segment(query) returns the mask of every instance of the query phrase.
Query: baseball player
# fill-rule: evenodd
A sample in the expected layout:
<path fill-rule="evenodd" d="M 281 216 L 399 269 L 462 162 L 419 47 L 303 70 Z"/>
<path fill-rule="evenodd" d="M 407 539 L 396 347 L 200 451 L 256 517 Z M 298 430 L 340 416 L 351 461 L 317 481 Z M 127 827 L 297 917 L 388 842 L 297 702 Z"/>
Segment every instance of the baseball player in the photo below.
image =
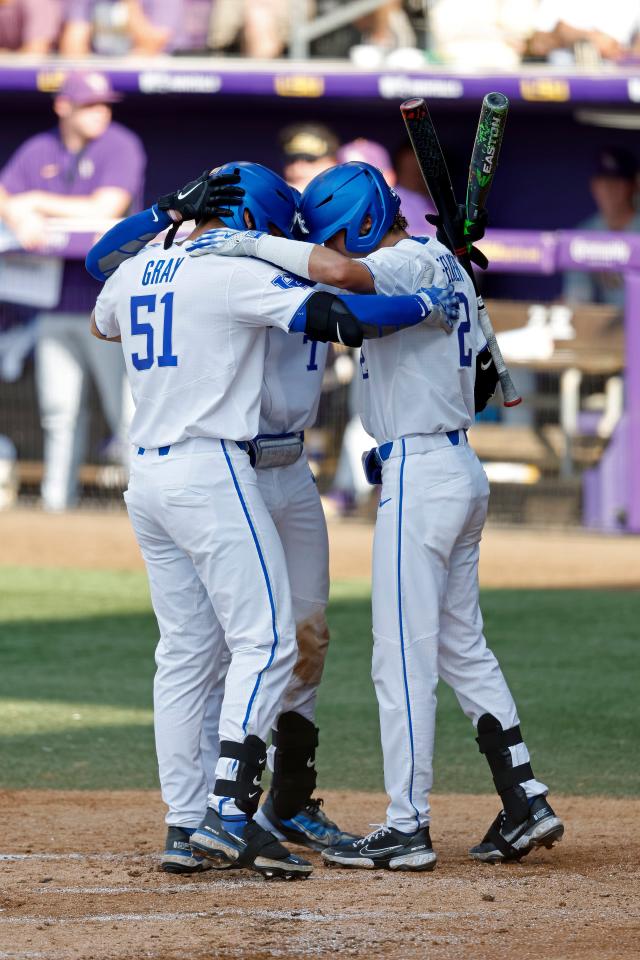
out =
<path fill-rule="evenodd" d="M 323 859 L 341 866 L 421 871 L 434 869 L 436 859 L 429 833 L 429 808 L 438 675 L 453 687 L 461 706 L 476 726 L 478 746 L 487 759 L 504 808 L 470 856 L 485 861 L 518 859 L 540 844 L 550 846 L 563 835 L 563 825 L 546 800 L 547 786 L 534 778 L 512 695 L 483 634 L 478 591 L 479 542 L 486 517 L 489 489 L 486 475 L 467 441 L 466 431 L 495 388 L 496 378 L 479 326 L 472 283 L 446 248 L 435 239 L 408 237 L 397 197 L 376 168 L 364 163 L 346 163 L 316 177 L 304 192 L 300 210 L 312 241 L 324 247 L 279 239 L 282 256 L 270 237 L 231 235 L 222 231 L 200 237 L 196 245 L 220 254 L 261 256 L 285 268 L 297 257 L 297 275 L 354 290 L 389 294 L 410 293 L 428 277 L 436 287 L 452 283 L 461 313 L 456 336 L 448 337 L 438 328 L 406 330 L 394 338 L 369 342 L 361 353 L 363 426 L 379 443 L 366 458 L 369 478 L 382 484 L 373 555 L 373 675 L 379 704 L 386 787 L 390 799 L 385 826 L 349 844 L 324 850 Z"/>
<path fill-rule="evenodd" d="M 290 335 L 275 327 L 266 330 L 266 347 L 259 435 L 250 443 L 259 489 L 274 522 L 285 551 L 297 635 L 298 657 L 273 734 L 273 783 L 256 821 L 282 839 L 289 839 L 318 850 L 354 837 L 341 831 L 324 813 L 320 799 L 311 799 L 316 784 L 315 753 L 319 734 L 314 722 L 317 692 L 330 639 L 324 611 L 329 597 L 328 540 L 324 513 L 303 447 L 303 431 L 315 423 L 328 347 L 301 334 Z M 157 753 L 162 762 L 174 741 L 178 750 L 167 763 L 176 774 L 165 778 L 175 787 L 166 791 L 169 831 L 162 864 L 167 872 L 184 873 L 198 871 L 208 864 L 190 850 L 191 823 L 200 821 L 212 786 L 211 775 L 217 763 L 219 714 L 226 672 L 225 664 L 212 664 L 212 677 L 203 677 L 201 695 L 206 701 L 203 731 L 194 728 L 191 738 L 195 745 L 187 755 L 183 738 L 174 738 L 171 713 L 162 711 L 160 693 L 155 714 Z M 102 280 L 170 223 L 217 213 L 226 225 L 244 229 L 241 178 L 228 164 L 211 181 L 208 175 L 161 199 L 153 209 L 122 222 L 100 240 L 86 259 L 91 274 Z M 242 167 L 245 179 L 252 171 Z"/>
<path fill-rule="evenodd" d="M 255 262 L 250 270 L 209 269 L 205 262 L 186 258 L 178 246 L 166 254 L 152 245 L 113 271 L 96 305 L 95 334 L 122 339 L 136 407 L 131 439 L 139 447 L 126 500 L 148 568 L 152 597 L 161 630 L 155 683 L 156 727 L 161 783 L 171 816 L 185 811 L 185 791 L 195 804 L 188 813 L 196 823 L 168 820 L 183 831 L 196 856 L 204 855 L 219 867 L 248 865 L 269 876 L 303 877 L 311 871 L 307 862 L 294 857 L 254 820 L 266 755 L 264 740 L 289 681 L 282 664 L 289 646 L 288 595 L 282 585 L 284 556 L 245 451 L 272 458 L 293 444 L 260 444 L 257 407 L 264 374 L 265 327 L 272 324 L 322 342 L 333 340 L 359 346 L 364 335 L 379 336 L 412 322 L 445 322 L 436 294 L 393 298 L 393 321 L 382 317 L 382 298 L 339 297 L 317 292 L 298 280 Z M 316 659 L 287 693 L 297 708 L 279 716 L 272 805 L 282 819 L 297 814 L 312 792 L 313 753 L 302 734 L 318 682 Z M 294 193 L 274 174 L 256 164 L 236 164 L 245 193 L 240 214 L 246 224 L 290 235 L 295 207 Z M 220 755 L 205 820 L 195 829 L 202 817 L 201 738 L 206 695 L 211 688 L 224 636 L 231 653 L 219 723 Z M 115 248 L 132 253 L 131 237 L 122 234 L 109 253 L 96 248 L 94 259 L 103 274 L 116 268 Z M 184 598 L 193 596 L 198 599 L 185 624 Z M 259 569 L 241 560 L 242 549 L 249 556 L 258 553 Z M 200 188 L 196 180 L 177 195 L 195 196 Z M 206 215 L 192 236 L 197 237 L 207 222 L 222 224 Z M 255 582 L 265 582 L 265 596 L 255 598 Z M 309 772 L 306 779 L 299 776 L 299 754 Z M 184 787 L 184 772 L 191 766 L 197 772 Z M 143 215 L 136 216 L 137 226 L 151 233 Z M 322 645 L 313 639 L 310 647 L 323 653 Z M 278 764 L 278 752 L 290 762 Z"/>

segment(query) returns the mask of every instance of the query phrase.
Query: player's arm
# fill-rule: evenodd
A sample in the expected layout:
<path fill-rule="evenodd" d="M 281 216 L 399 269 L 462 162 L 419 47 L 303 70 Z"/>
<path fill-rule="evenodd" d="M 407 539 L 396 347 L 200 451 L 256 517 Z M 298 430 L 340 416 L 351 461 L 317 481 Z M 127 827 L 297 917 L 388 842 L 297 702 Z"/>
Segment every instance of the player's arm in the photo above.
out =
<path fill-rule="evenodd" d="M 242 231 L 226 229 L 215 229 L 206 232 L 196 239 L 187 249 L 191 256 L 212 254 L 228 256 L 251 256 L 269 262 L 290 274 L 318 283 L 358 293 L 375 293 L 374 281 L 371 273 L 364 264 L 325 247 L 310 243 L 278 237 L 259 231 Z"/>
<path fill-rule="evenodd" d="M 95 306 L 90 318 L 90 333 L 98 339 L 109 342 L 121 342 L 121 332 L 118 319 L 118 299 L 119 275 L 117 274 L 108 279 L 104 284 L 97 298 Z"/>
<path fill-rule="evenodd" d="M 310 340 L 339 343 L 354 348 L 360 347 L 365 339 L 375 339 L 393 334 L 425 321 L 434 308 L 432 303 L 426 295 L 389 297 L 349 294 L 339 295 L 323 291 L 312 293 L 298 309 L 288 327 L 289 332 L 305 334 Z"/>
<path fill-rule="evenodd" d="M 85 268 L 97 280 L 104 281 L 115 272 L 119 265 L 136 254 L 155 238 L 157 234 L 171 225 L 173 221 L 167 212 L 160 210 L 155 203 L 152 207 L 135 214 L 121 221 L 104 234 L 89 251 L 85 260 Z"/>
<path fill-rule="evenodd" d="M 121 336 L 119 335 L 110 337 L 101 333 L 97 326 L 95 318 L 95 310 L 93 310 L 91 315 L 90 324 L 90 331 L 93 336 L 102 341 L 111 342 L 121 342 Z"/>
<path fill-rule="evenodd" d="M 90 250 L 85 261 L 86 270 L 96 279 L 104 281 L 115 272 L 120 264 L 136 254 L 155 238 L 157 234 L 172 226 L 176 227 L 186 220 L 199 219 L 205 216 L 230 214 L 230 207 L 239 204 L 245 192 L 237 186 L 239 176 L 232 174 L 211 179 L 207 170 L 199 177 L 173 192 L 163 196 L 151 207 L 121 221 L 103 235 Z"/>

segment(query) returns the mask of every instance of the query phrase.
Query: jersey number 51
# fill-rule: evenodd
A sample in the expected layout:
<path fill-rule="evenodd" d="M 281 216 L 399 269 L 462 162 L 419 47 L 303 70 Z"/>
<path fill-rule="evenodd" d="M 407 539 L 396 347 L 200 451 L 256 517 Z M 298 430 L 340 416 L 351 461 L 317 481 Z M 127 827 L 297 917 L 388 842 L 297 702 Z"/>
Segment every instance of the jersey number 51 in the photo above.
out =
<path fill-rule="evenodd" d="M 156 294 L 133 296 L 130 303 L 131 331 L 132 336 L 146 336 L 146 354 L 132 353 L 132 362 L 135 369 L 141 371 L 150 369 L 153 365 L 155 357 L 154 348 L 154 329 L 151 323 L 138 320 L 141 310 L 146 310 L 148 314 L 154 314 L 156 310 Z M 174 292 L 168 292 L 159 300 L 163 310 L 162 333 L 162 352 L 157 358 L 158 367 L 174 367 L 178 365 L 178 358 L 172 351 L 173 298 Z"/>

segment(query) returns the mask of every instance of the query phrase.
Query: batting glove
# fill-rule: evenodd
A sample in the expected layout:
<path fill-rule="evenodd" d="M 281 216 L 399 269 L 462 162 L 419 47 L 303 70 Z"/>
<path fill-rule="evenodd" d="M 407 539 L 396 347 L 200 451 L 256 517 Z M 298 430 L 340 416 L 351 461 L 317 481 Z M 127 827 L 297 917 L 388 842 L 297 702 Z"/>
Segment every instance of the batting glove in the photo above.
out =
<path fill-rule="evenodd" d="M 416 292 L 428 312 L 424 322 L 428 325 L 444 330 L 447 334 L 451 334 L 458 319 L 459 311 L 459 302 L 452 283 L 443 288 L 435 286 L 421 288 Z"/>
<path fill-rule="evenodd" d="M 259 238 L 265 235 L 262 231 L 249 230 L 245 231 L 218 228 L 210 230 L 204 233 L 187 247 L 187 252 L 193 257 L 211 254 L 223 256 L 257 256 L 257 242 Z"/>
<path fill-rule="evenodd" d="M 209 171 L 204 171 L 202 175 L 174 192 L 161 197 L 157 202 L 158 208 L 168 212 L 174 222 L 181 222 L 185 220 L 198 220 L 231 214 L 231 207 L 241 205 L 245 191 L 236 185 L 241 181 L 238 173 L 210 176 Z"/>

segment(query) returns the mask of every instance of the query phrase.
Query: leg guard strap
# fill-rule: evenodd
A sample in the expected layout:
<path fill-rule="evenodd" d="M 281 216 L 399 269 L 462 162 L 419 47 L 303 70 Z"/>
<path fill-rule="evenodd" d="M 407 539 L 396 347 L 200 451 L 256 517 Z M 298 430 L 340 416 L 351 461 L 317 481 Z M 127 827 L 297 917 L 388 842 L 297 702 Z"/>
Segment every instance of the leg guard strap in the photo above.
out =
<path fill-rule="evenodd" d="M 260 783 L 266 764 L 266 744 L 259 738 L 251 734 L 241 743 L 230 741 L 221 741 L 220 757 L 237 760 L 236 776 L 234 780 L 224 779 L 217 779 L 214 786 L 214 794 L 218 796 L 228 796 L 234 800 L 237 807 L 249 816 L 253 816 L 257 810 L 262 791 Z"/>
<path fill-rule="evenodd" d="M 497 792 L 501 794 L 506 789 L 517 786 L 529 779 L 534 779 L 533 772 L 530 763 L 525 763 L 514 767 L 496 771 L 493 776 L 494 782 Z"/>
<path fill-rule="evenodd" d="M 517 725 L 506 730 L 480 733 L 476 739 L 481 753 L 486 755 L 492 753 L 510 746 L 514 746 L 524 741 L 521 734 L 520 726 Z"/>

